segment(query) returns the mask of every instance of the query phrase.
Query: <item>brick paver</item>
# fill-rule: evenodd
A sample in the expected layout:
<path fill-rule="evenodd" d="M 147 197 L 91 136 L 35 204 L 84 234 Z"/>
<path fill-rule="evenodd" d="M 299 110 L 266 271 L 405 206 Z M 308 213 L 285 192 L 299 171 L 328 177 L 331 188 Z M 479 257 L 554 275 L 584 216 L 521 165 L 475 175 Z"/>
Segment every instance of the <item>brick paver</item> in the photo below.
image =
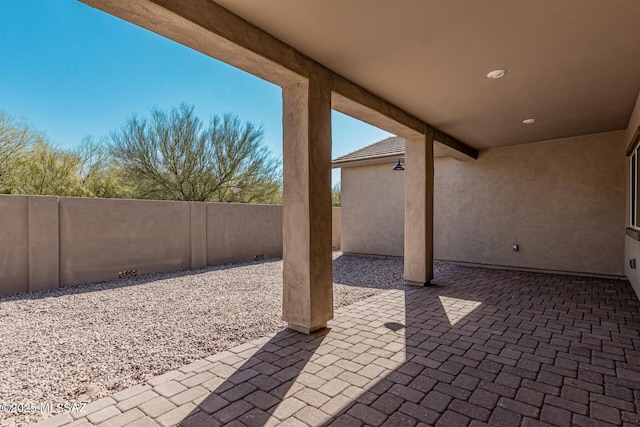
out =
<path fill-rule="evenodd" d="M 269 426 L 273 425 L 474 426 L 534 426 L 609 425 L 640 426 L 640 303 L 626 281 L 459 267 L 439 274 L 432 286 L 398 288 L 338 310 L 328 329 L 309 335 L 286 331 L 244 344 L 190 364 L 87 405 L 85 413 L 62 414 L 44 421 L 41 425 L 124 425 L 128 424 L 204 426 L 227 425 Z"/>

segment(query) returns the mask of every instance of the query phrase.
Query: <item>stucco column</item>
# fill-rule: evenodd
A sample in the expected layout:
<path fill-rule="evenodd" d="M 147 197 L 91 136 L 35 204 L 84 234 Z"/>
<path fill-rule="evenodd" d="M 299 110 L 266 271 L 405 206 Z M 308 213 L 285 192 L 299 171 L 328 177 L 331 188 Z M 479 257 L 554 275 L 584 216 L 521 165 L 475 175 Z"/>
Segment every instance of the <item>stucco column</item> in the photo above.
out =
<path fill-rule="evenodd" d="M 306 333 L 326 327 L 327 321 L 333 318 L 332 257 L 331 156 L 331 94 L 327 80 L 314 77 L 306 81 L 283 87 L 283 129 L 284 147 L 283 151 L 284 177 L 283 212 L 283 320 L 287 321 L 289 328 Z"/>
<path fill-rule="evenodd" d="M 405 139 L 405 226 L 404 249 L 404 279 L 411 284 L 421 285 L 429 283 L 433 278 L 433 189 L 434 173 L 433 150 L 433 134 L 430 130 L 423 138 Z"/>

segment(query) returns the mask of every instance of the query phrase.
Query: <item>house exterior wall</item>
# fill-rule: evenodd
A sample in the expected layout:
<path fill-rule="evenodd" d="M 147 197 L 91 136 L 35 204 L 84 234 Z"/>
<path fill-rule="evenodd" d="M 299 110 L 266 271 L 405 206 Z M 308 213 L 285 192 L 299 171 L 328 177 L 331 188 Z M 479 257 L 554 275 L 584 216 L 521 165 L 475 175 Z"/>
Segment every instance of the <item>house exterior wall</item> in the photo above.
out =
<path fill-rule="evenodd" d="M 434 259 L 506 267 L 618 276 L 624 274 L 623 260 L 624 256 L 624 131 L 619 131 L 501 148 L 482 151 L 476 161 L 461 162 L 445 157 L 435 159 L 434 231 Z M 403 238 L 389 239 L 394 230 L 402 230 L 404 201 L 397 196 L 403 193 L 403 173 L 392 172 L 389 165 L 342 168 L 343 213 L 342 235 L 343 251 L 384 255 L 402 255 Z M 378 210 L 377 203 L 390 197 L 395 199 Z M 511 246 L 516 242 L 520 250 L 514 253 Z"/>
<path fill-rule="evenodd" d="M 625 249 L 625 253 L 624 264 L 625 274 L 640 299 L 640 241 L 636 238 L 630 235 L 624 235 Z M 629 121 L 629 125 L 624 134 L 624 142 L 626 147 L 630 143 L 640 123 L 640 96 L 639 96 L 634 110 Z M 629 226 L 631 222 L 630 219 L 630 161 L 628 157 L 625 157 L 625 163 L 624 167 L 625 173 L 625 193 L 626 197 L 625 210 L 625 226 Z M 630 260 L 637 259 L 639 267 L 631 268 Z"/>
<path fill-rule="evenodd" d="M 623 275 L 624 191 L 624 149 L 623 132 L 611 132 L 482 151 L 476 162 L 461 163 L 445 158 L 436 161 L 435 184 L 435 258 L 439 259 L 502 266 L 569 272 L 608 275 Z M 512 244 L 519 244 L 519 252 L 512 251 Z"/>
<path fill-rule="evenodd" d="M 391 170 L 395 162 L 372 165 L 342 168 L 341 173 L 341 199 L 342 217 L 341 250 L 345 253 L 370 254 L 379 255 L 402 256 L 404 245 L 404 173 Z"/>

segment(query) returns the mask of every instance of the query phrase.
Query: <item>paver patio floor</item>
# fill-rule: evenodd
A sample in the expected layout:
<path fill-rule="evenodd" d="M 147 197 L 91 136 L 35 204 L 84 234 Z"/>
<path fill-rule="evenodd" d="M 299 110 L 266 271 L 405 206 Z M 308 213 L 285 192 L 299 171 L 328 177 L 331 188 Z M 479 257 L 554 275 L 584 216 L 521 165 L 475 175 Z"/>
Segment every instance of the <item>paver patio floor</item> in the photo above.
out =
<path fill-rule="evenodd" d="M 459 267 L 438 274 L 433 286 L 388 291 L 339 310 L 327 329 L 308 336 L 287 330 L 203 359 L 92 403 L 80 413 L 64 413 L 43 421 L 40 425 L 183 425 L 188 426 L 243 425 L 254 426 L 277 425 L 394 425 L 480 426 L 486 424 L 502 426 L 533 425 L 581 426 L 640 425 L 640 305 L 629 283 L 622 281 L 511 271 Z"/>

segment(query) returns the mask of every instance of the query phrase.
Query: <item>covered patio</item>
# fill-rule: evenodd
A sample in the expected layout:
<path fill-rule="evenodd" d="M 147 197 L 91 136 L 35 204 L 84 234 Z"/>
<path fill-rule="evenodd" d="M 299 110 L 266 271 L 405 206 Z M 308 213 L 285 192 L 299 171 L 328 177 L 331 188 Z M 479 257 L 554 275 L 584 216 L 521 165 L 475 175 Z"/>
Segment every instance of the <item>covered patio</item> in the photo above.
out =
<path fill-rule="evenodd" d="M 583 426 L 640 425 L 640 305 L 631 287 L 624 281 L 511 271 L 460 267 L 439 273 L 431 286 L 392 290 L 340 309 L 327 328 L 309 335 L 287 330 L 202 359 L 87 405 L 83 413 L 62 414 L 44 421 L 39 426 L 137 425 L 236 426 L 299 425 L 478 426 L 487 424 L 502 426 Z"/>
<path fill-rule="evenodd" d="M 640 5 L 633 0 L 611 4 L 592 0 L 528 4 L 497 2 L 315 2 L 285 1 L 277 7 L 260 1 L 81 0 L 89 4 L 279 85 L 283 93 L 284 175 L 283 222 L 283 318 L 290 329 L 198 361 L 88 405 L 83 413 L 62 414 L 44 421 L 42 425 L 311 425 L 500 425 L 639 425 L 640 353 L 638 289 L 640 278 L 635 267 L 640 238 L 636 219 L 637 159 L 628 162 L 638 143 L 636 129 L 640 123 L 640 40 L 636 20 Z M 405 138 L 404 280 L 415 287 L 390 291 L 333 312 L 331 252 L 331 112 L 332 108 Z M 452 160 L 452 179 L 467 174 L 472 184 L 463 187 L 449 215 L 469 214 L 468 230 L 451 238 L 456 261 L 468 261 L 482 251 L 484 263 L 531 270 L 574 273 L 570 275 L 461 267 L 434 275 L 434 151 Z M 527 186 L 514 185 L 496 217 L 489 208 L 519 172 L 510 157 L 491 162 L 511 145 L 531 175 L 519 175 Z M 612 156 L 604 163 L 579 140 L 568 141 L 566 160 L 550 168 L 561 175 L 547 174 L 557 139 L 582 136 Z M 552 225 L 532 209 L 562 204 L 584 208 L 581 216 L 557 207 Z M 569 163 L 593 173 L 598 182 L 585 193 L 583 182 L 565 167 Z M 512 243 L 520 243 L 527 260 L 510 258 Z M 512 241 L 512 235 L 532 235 L 528 242 Z M 490 221 L 493 228 L 477 226 L 480 220 Z M 590 269 L 596 257 L 605 265 Z M 570 229 L 576 218 L 588 221 Z M 475 235 L 477 230 L 491 231 L 490 236 Z M 569 229 L 570 238 L 557 238 Z"/>
<path fill-rule="evenodd" d="M 404 278 L 409 284 L 426 285 L 433 279 L 434 239 L 434 153 L 454 161 L 447 181 L 456 183 L 446 216 L 460 219 L 446 239 L 450 253 L 446 260 L 538 270 L 620 277 L 625 274 L 634 286 L 640 286 L 634 256 L 640 250 L 636 212 L 638 186 L 636 149 L 640 119 L 640 56 L 640 39 L 633 16 L 640 11 L 639 3 L 627 0 L 615 8 L 597 1 L 548 2 L 532 8 L 514 3 L 493 2 L 486 5 L 427 2 L 379 4 L 374 8 L 360 2 L 310 3 L 286 1 L 276 8 L 259 1 L 161 0 L 82 0 L 88 4 L 276 84 L 283 89 L 283 318 L 291 329 L 307 334 L 324 328 L 333 317 L 331 250 L 331 186 L 332 108 L 397 135 L 405 139 L 404 204 Z M 578 172 L 592 171 L 597 180 L 585 186 Z M 514 147 L 516 156 L 499 156 L 504 147 Z M 521 258 L 506 257 L 512 248 L 523 253 Z M 625 172 L 633 182 L 627 195 Z M 584 149 L 583 135 L 595 146 Z M 598 149 L 610 155 L 600 162 Z M 388 20 L 403 27 L 398 33 Z M 516 159 L 523 165 L 509 169 Z M 556 147 L 565 147 L 563 154 L 556 153 Z M 549 248 L 557 251 L 549 258 Z"/>

